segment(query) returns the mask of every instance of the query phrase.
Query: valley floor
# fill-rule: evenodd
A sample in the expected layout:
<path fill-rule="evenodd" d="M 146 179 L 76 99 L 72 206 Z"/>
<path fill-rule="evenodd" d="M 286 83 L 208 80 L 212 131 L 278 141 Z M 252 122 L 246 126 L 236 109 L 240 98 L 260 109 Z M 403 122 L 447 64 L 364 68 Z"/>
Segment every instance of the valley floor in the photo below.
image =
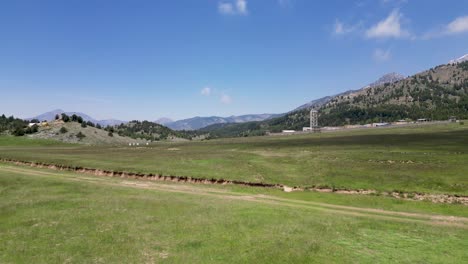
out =
<path fill-rule="evenodd" d="M 460 263 L 468 257 L 468 210 L 467 206 L 404 201 L 381 197 L 351 197 L 337 194 L 299 193 L 286 194 L 279 191 L 235 186 L 215 186 L 163 183 L 148 181 L 91 176 L 69 172 L 60 172 L 0 163 L 0 263 L 109 262 L 140 263 L 144 262 L 193 263 L 247 262 L 252 263 L 282 263 L 286 262 L 305 263 L 323 262 L 370 263 L 418 262 L 431 263 Z"/>
<path fill-rule="evenodd" d="M 468 127 L 457 124 L 439 124 L 419 127 L 391 128 L 289 136 L 240 138 L 205 141 L 201 142 L 153 143 L 149 146 L 139 147 L 125 145 L 117 146 L 86 146 L 31 140 L 10 137 L 0 137 L 0 158 L 48 163 L 59 165 L 84 167 L 115 171 L 122 171 L 210 179 L 221 179 L 305 187 L 319 187 L 341 189 L 363 189 L 384 192 L 432 193 L 468 196 L 468 162 Z"/>
<path fill-rule="evenodd" d="M 458 203 L 434 203 L 427 201 L 409 201 L 383 196 L 386 191 L 421 192 L 429 194 L 460 196 L 468 196 L 468 127 L 457 124 L 441 124 L 421 127 L 393 128 L 291 136 L 239 138 L 198 142 L 156 143 L 145 147 L 117 146 L 86 146 L 53 141 L 0 136 L 0 159 L 42 163 L 103 170 L 211 179 L 224 179 L 249 182 L 351 189 L 372 189 L 378 191 L 372 195 L 355 195 L 307 191 L 287 193 L 275 188 L 261 188 L 236 185 L 210 185 L 112 177 L 26 166 L 0 161 L 0 263 L 248 263 L 463 263 L 468 257 L 468 206 Z"/>

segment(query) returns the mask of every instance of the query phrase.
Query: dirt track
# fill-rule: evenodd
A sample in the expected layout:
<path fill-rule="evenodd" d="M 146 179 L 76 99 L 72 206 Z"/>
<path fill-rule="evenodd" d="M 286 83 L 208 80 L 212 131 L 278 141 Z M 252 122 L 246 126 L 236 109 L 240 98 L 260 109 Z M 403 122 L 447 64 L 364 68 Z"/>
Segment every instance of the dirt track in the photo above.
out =
<path fill-rule="evenodd" d="M 235 200 L 260 203 L 275 206 L 293 207 L 302 210 L 316 210 L 328 213 L 346 215 L 358 217 L 366 217 L 390 221 L 408 222 L 435 225 L 443 225 L 468 229 L 468 218 L 462 217 L 401 212 L 376 209 L 337 205 L 317 202 L 305 201 L 282 198 L 265 195 L 249 195 L 219 188 L 212 188 L 190 184 L 167 184 L 149 181 L 140 181 L 124 179 L 115 179 L 111 180 L 101 177 L 88 177 L 85 175 L 77 173 L 66 173 L 54 172 L 33 168 L 25 168 L 17 166 L 0 164 L 0 171 L 21 174 L 30 176 L 51 178 L 69 181 L 73 181 L 110 186 L 119 186 L 123 188 L 135 188 L 167 192 L 180 193 L 194 195 L 199 195 L 221 199 Z"/>
<path fill-rule="evenodd" d="M 0 158 L 0 162 L 12 163 L 13 164 L 41 168 L 45 168 L 53 170 L 68 171 L 92 175 L 125 178 L 151 180 L 178 182 L 186 183 L 207 184 L 221 185 L 230 184 L 245 186 L 271 188 L 278 188 L 282 189 L 286 192 L 310 190 L 311 191 L 357 195 L 379 195 L 392 197 L 398 199 L 424 201 L 422 200 L 430 201 L 434 203 L 455 203 L 468 205 L 468 196 L 445 194 L 415 193 L 393 192 L 378 192 L 375 190 L 369 190 L 359 189 L 355 190 L 315 187 L 289 187 L 282 184 L 273 184 L 258 182 L 250 182 L 234 180 L 216 179 L 197 178 L 182 176 L 170 176 L 154 174 L 147 174 L 119 171 L 104 170 L 100 169 L 51 164 Z"/>

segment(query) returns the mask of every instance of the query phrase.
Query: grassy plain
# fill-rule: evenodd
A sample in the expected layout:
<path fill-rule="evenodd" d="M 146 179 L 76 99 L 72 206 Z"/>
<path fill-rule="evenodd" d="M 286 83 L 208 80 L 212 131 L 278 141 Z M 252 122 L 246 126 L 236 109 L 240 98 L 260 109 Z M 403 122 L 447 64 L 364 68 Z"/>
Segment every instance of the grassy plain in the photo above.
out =
<path fill-rule="evenodd" d="M 373 263 L 463 263 L 468 257 L 468 218 L 446 217 L 454 210 L 460 215 L 468 216 L 466 207 L 459 205 L 440 205 L 423 202 L 402 201 L 381 197 L 361 197 L 351 202 L 345 196 L 336 194 L 299 193 L 286 197 L 280 191 L 232 186 L 210 186 L 183 184 L 175 184 L 102 177 L 16 166 L 0 162 L 0 263 L 152 263 L 156 262 L 179 263 Z M 377 210 L 369 209 L 365 205 L 384 208 Z M 385 210 L 389 207 L 402 210 Z M 354 206 L 338 206 L 349 203 Z"/>
<path fill-rule="evenodd" d="M 468 195 L 468 127 L 457 124 L 441 124 L 416 127 L 373 129 L 304 135 L 241 138 L 214 140 L 200 142 L 154 143 L 148 147 L 108 146 L 90 146 L 55 144 L 45 141 L 41 143 L 31 140 L 0 137 L 0 157 L 103 169 L 205 178 L 231 179 L 255 182 L 278 183 L 294 186 L 326 186 L 338 188 L 363 189 L 374 189 L 382 191 L 398 191 L 455 194 Z"/>

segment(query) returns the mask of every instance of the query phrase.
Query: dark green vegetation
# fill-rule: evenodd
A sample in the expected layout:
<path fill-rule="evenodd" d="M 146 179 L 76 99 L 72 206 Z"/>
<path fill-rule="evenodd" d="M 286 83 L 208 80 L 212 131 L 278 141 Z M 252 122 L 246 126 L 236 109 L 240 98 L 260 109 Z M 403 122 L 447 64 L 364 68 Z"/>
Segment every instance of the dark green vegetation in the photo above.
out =
<path fill-rule="evenodd" d="M 260 136 L 264 135 L 268 132 L 279 132 L 285 129 L 301 130 L 305 126 L 309 126 L 309 110 L 305 109 L 302 110 L 291 112 L 279 117 L 263 121 L 239 123 L 235 123 L 217 124 L 209 126 L 199 130 L 201 132 L 209 133 L 210 138 L 241 137 L 254 136 Z"/>
<path fill-rule="evenodd" d="M 347 95 L 334 97 L 331 101 L 320 108 L 319 125 L 324 126 L 340 126 L 348 124 L 363 124 L 375 122 L 391 122 L 408 118 L 414 120 L 421 118 L 436 120 L 447 120 L 453 116 L 462 119 L 468 119 L 468 61 L 459 64 L 449 65 L 442 65 L 394 83 L 371 87 L 353 92 Z M 309 127 L 309 109 L 294 111 L 280 117 L 259 122 L 253 122 L 237 124 L 220 124 L 207 127 L 201 130 L 210 133 L 211 137 L 228 137 L 261 135 L 267 132 L 278 132 L 284 129 L 302 130 L 302 127 Z"/>
<path fill-rule="evenodd" d="M 55 115 L 55 120 L 49 123 L 44 121 L 44 126 L 40 126 L 36 125 L 28 126 L 29 121 L 3 115 L 0 118 L 0 134 L 10 134 L 16 136 L 23 136 L 27 134 L 34 134 L 33 137 L 46 138 L 68 142 L 72 142 L 76 138 L 78 143 L 93 144 L 120 144 L 127 139 L 127 143 L 133 143 L 135 139 L 140 141 L 147 140 L 152 141 L 188 139 L 188 140 L 205 138 L 204 133 L 193 131 L 175 131 L 169 128 L 159 124 L 147 121 L 134 121 L 116 126 L 108 126 L 104 128 L 89 121 L 85 121 L 82 117 L 75 114 L 69 116 L 64 113 Z M 114 139 L 114 132 L 121 137 L 117 140 L 97 140 L 95 134 L 103 134 L 87 127 L 95 128 L 98 130 L 104 129 L 109 139 Z M 58 132 L 63 135 L 68 134 L 70 128 L 73 128 L 73 133 L 68 137 L 59 136 L 53 132 L 59 125 Z M 85 133 L 94 137 L 92 139 L 84 141 L 83 139 L 87 136 Z M 40 123 L 40 121 L 32 119 L 31 122 Z M 79 124 L 80 129 L 77 130 L 75 124 Z"/>
<path fill-rule="evenodd" d="M 335 98 L 323 108 L 324 114 L 321 119 L 324 124 L 331 125 L 342 125 L 348 123 L 361 123 L 378 122 L 381 120 L 388 122 L 395 121 L 400 119 L 409 118 L 414 120 L 420 118 L 428 118 L 436 120 L 446 120 L 453 116 L 464 119 L 468 118 L 468 72 L 466 69 L 468 66 L 468 61 L 463 63 L 451 65 L 442 65 L 397 82 L 362 90 L 347 97 Z"/>
<path fill-rule="evenodd" d="M 305 195 L 314 200 L 326 196 L 334 202 L 346 203 L 347 198 L 334 194 L 299 193 L 292 199 L 279 198 L 277 194 L 257 195 L 249 193 L 250 189 L 233 191 L 227 186 L 217 188 L 201 186 L 177 185 L 82 175 L 0 164 L 0 263 L 157 263 L 161 262 L 176 263 L 408 263 L 463 263 L 468 257 L 468 234 L 466 218 L 453 218 L 443 213 L 452 209 L 462 215 L 468 216 L 466 208 L 459 205 L 436 205 L 428 203 L 406 202 L 377 197 L 356 202 L 360 207 L 337 207 L 331 203 L 302 201 Z M 419 211 L 437 212 L 438 216 L 426 213 L 410 214 L 383 210 L 373 211 L 363 207 L 367 202 L 369 206 L 382 205 L 386 207 L 391 203 L 408 211 Z"/>
<path fill-rule="evenodd" d="M 122 171 L 139 172 L 192 177 L 240 180 L 253 182 L 278 183 L 290 186 L 325 186 L 337 188 L 361 189 L 375 189 L 381 191 L 394 191 L 460 194 L 464 195 L 468 194 L 468 128 L 455 123 L 415 127 L 374 129 L 294 136 L 255 137 L 204 141 L 200 142 L 154 143 L 147 147 L 136 147 L 49 146 L 18 146 L 10 140 L 0 139 L 0 157 L 21 160 Z"/>
<path fill-rule="evenodd" d="M 22 136 L 26 134 L 30 134 L 34 133 L 38 131 L 38 126 L 34 125 L 30 127 L 28 127 L 28 122 L 21 119 L 15 118 L 14 116 L 6 117 L 5 115 L 1 115 L 3 116 L 0 116 L 0 134 L 5 133 L 10 133 L 16 136 Z"/>
<path fill-rule="evenodd" d="M 153 122 L 147 121 L 139 121 L 135 120 L 128 123 L 119 125 L 114 127 L 105 128 L 111 132 L 117 132 L 121 136 L 125 136 L 137 139 L 137 138 L 149 140 L 154 141 L 164 140 L 170 138 L 178 138 L 191 139 L 199 135 L 199 133 L 192 131 L 175 131 L 167 127 Z"/>

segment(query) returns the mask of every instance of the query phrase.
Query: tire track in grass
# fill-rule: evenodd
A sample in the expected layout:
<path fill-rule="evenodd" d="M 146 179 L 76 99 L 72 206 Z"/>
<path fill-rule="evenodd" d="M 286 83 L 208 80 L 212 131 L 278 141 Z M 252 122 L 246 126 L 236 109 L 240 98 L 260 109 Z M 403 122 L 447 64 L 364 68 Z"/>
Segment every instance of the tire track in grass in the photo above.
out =
<path fill-rule="evenodd" d="M 129 181 L 128 179 L 122 180 L 113 178 L 112 181 L 103 177 L 88 177 L 72 172 L 63 173 L 57 172 L 49 172 L 38 169 L 32 169 L 20 168 L 16 166 L 0 166 L 0 171 L 15 173 L 31 176 L 47 177 L 56 179 L 87 183 L 110 186 L 128 187 L 133 188 L 185 194 L 208 196 L 209 197 L 260 203 L 276 206 L 285 206 L 300 209 L 321 211 L 328 213 L 339 214 L 358 217 L 366 217 L 384 220 L 427 224 L 436 225 L 442 225 L 461 228 L 468 229 L 468 218 L 460 217 L 393 211 L 378 209 L 354 207 L 317 202 L 289 199 L 260 194 L 252 195 L 247 195 L 243 193 L 238 193 L 227 190 L 200 187 L 188 184 L 164 184 L 147 181 Z"/>

